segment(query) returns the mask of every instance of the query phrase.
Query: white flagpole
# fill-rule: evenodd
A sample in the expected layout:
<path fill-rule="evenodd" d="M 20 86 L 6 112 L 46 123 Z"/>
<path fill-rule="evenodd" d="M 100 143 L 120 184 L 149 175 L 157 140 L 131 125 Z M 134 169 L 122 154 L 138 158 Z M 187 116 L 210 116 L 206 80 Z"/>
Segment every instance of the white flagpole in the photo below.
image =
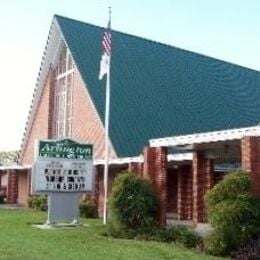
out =
<path fill-rule="evenodd" d="M 105 116 L 105 155 L 104 174 L 104 200 L 103 219 L 103 224 L 106 224 L 107 222 L 107 200 L 108 186 L 108 182 L 109 154 L 109 128 L 110 100 L 110 55 L 108 58 L 108 69 L 106 81 L 106 97 Z"/>
<path fill-rule="evenodd" d="M 105 114 L 105 155 L 104 174 L 104 198 L 103 217 L 103 224 L 105 225 L 107 222 L 107 203 L 108 185 L 108 181 L 109 161 L 109 125 L 110 105 L 110 64 L 111 52 L 108 58 L 108 67 L 106 77 L 106 95 Z M 111 23 L 111 7 L 109 7 L 109 20 Z"/>

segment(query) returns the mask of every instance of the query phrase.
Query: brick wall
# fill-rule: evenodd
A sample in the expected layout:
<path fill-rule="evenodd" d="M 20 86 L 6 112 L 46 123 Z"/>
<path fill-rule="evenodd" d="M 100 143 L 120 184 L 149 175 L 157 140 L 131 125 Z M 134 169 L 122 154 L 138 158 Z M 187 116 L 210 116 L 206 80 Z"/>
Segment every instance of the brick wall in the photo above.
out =
<path fill-rule="evenodd" d="M 143 175 L 143 163 L 134 162 L 130 162 L 128 165 L 128 171 L 135 173 L 141 176 Z"/>
<path fill-rule="evenodd" d="M 100 120 L 98 115 L 92 102 L 88 92 L 82 81 L 82 80 L 78 71 L 76 71 L 74 76 L 73 97 L 73 108 L 72 131 L 72 138 L 80 142 L 94 143 L 94 158 L 99 159 L 104 158 L 104 127 Z M 115 152 L 113 148 L 110 143 L 110 148 L 109 152 L 110 154 L 110 158 L 116 158 Z"/>
<path fill-rule="evenodd" d="M 28 198 L 29 182 L 29 178 L 27 170 L 19 170 L 18 172 L 17 170 L 18 180 L 18 192 L 17 201 L 20 205 L 21 204 L 27 205 Z"/>
<path fill-rule="evenodd" d="M 143 176 L 150 179 L 151 179 L 156 193 L 159 199 L 158 215 L 157 218 L 162 224 L 166 224 L 167 198 L 167 147 L 151 147 L 144 149 L 144 155 Z"/>
<path fill-rule="evenodd" d="M 193 185 L 192 173 L 192 169 L 190 165 L 182 165 L 184 166 L 179 166 L 178 171 L 178 219 L 181 220 L 192 220 L 193 214 L 193 188 L 192 183 Z"/>
<path fill-rule="evenodd" d="M 97 171 L 97 174 L 96 179 L 97 183 L 96 192 L 96 197 L 98 208 L 98 215 L 99 217 L 103 217 L 103 213 L 104 197 L 104 170 L 103 166 L 98 166 L 96 167 Z M 120 166 L 114 167 L 114 168 L 110 166 L 109 170 L 108 179 L 108 198 L 111 193 L 112 187 L 115 179 L 118 174 L 123 171 L 127 170 L 127 166 Z"/>
<path fill-rule="evenodd" d="M 193 157 L 193 161 L 192 165 L 193 169 L 193 183 L 192 181 L 193 189 L 193 220 L 195 224 L 199 222 L 205 222 L 206 220 L 206 210 L 204 202 L 203 197 L 207 190 L 208 190 L 213 187 L 214 181 L 213 174 L 214 165 L 213 160 L 210 160 L 205 158 L 203 153 L 201 152 L 194 152 Z"/>
<path fill-rule="evenodd" d="M 53 116 L 51 112 L 53 104 L 53 87 L 54 89 L 53 80 L 53 73 L 51 69 L 45 83 L 40 99 L 37 110 L 36 110 L 35 114 L 31 128 L 27 130 L 29 134 L 26 142 L 23 147 L 23 155 L 20 162 L 24 165 L 27 164 L 32 164 L 34 160 L 34 148 L 36 139 L 44 138 L 47 139 L 52 131 L 52 116 Z"/>
<path fill-rule="evenodd" d="M 80 142 L 94 143 L 94 158 L 99 159 L 104 158 L 104 127 L 97 113 L 86 88 L 83 83 L 78 71 L 76 70 L 74 74 L 73 99 L 73 104 L 72 111 L 73 109 L 72 130 L 72 138 Z M 35 139 L 45 138 L 50 138 L 53 136 L 54 104 L 54 73 L 50 70 L 44 86 L 37 110 L 36 110 L 33 122 L 31 128 L 27 130 L 29 134 L 26 143 L 24 144 L 23 151 L 22 164 L 31 164 L 34 159 L 34 151 Z M 117 157 L 112 145 L 110 143 L 110 157 L 113 158 Z"/>
<path fill-rule="evenodd" d="M 242 164 L 242 168 L 247 171 L 250 172 L 251 180 L 251 187 L 252 193 L 260 197 L 260 137 L 250 136 L 246 137 L 244 137 L 241 142 L 241 153 L 242 159 L 241 157 Z"/>
<path fill-rule="evenodd" d="M 15 204 L 17 203 L 18 193 L 18 178 L 17 171 L 12 169 L 8 170 L 8 177 L 7 194 L 7 203 L 11 204 Z"/>

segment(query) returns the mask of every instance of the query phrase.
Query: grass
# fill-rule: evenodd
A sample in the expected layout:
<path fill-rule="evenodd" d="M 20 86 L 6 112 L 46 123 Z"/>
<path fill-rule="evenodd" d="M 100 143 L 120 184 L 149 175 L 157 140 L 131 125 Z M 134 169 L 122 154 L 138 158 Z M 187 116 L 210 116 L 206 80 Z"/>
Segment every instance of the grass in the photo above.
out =
<path fill-rule="evenodd" d="M 31 224 L 44 223 L 46 217 L 46 213 L 38 212 L 27 210 L 0 210 L 0 259 L 11 260 L 36 260 L 47 259 L 64 260 L 69 259 L 78 260 L 82 259 L 97 260 L 115 260 L 119 259 L 130 260 L 136 260 L 140 259 L 144 260 L 177 259 L 197 259 L 201 260 L 206 259 L 218 259 L 212 257 L 197 253 L 193 251 L 178 247 L 172 244 L 167 244 L 155 242 L 118 239 L 108 238 L 102 235 L 104 228 L 100 220 L 86 220 L 90 227 L 82 227 L 71 229 L 40 230 L 32 227 Z"/>

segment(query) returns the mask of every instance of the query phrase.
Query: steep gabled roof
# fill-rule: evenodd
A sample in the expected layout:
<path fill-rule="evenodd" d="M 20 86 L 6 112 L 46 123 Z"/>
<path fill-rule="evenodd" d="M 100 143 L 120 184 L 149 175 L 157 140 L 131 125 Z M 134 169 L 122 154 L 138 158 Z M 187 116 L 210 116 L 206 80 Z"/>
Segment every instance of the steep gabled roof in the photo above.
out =
<path fill-rule="evenodd" d="M 112 31 L 111 93 L 110 138 L 119 157 L 133 156 L 139 154 L 150 138 L 184 135 L 195 133 L 252 126 L 260 123 L 260 73 L 256 71 L 174 47 L 119 32 Z M 83 79 L 94 103 L 101 119 L 104 123 L 105 87 L 105 81 L 98 81 L 99 65 L 101 54 L 101 42 L 104 29 L 99 27 L 59 16 L 56 19 Z"/>

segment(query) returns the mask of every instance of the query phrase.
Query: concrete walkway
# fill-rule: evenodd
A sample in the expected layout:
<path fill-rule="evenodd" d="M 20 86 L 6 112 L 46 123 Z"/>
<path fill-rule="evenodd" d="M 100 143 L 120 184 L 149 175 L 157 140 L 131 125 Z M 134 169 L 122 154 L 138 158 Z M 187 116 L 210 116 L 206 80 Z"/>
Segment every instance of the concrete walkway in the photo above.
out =
<path fill-rule="evenodd" d="M 167 225 L 179 226 L 177 225 L 179 225 L 188 227 L 192 229 L 202 237 L 206 237 L 213 229 L 210 224 L 206 223 L 198 223 L 195 228 L 194 225 L 193 221 L 189 220 L 184 220 L 168 219 L 167 221 Z"/>
<path fill-rule="evenodd" d="M 18 204 L 7 204 L 3 203 L 5 204 L 0 204 L 0 209 L 4 209 L 8 210 L 13 209 L 24 209 L 28 208 L 24 205 Z"/>

